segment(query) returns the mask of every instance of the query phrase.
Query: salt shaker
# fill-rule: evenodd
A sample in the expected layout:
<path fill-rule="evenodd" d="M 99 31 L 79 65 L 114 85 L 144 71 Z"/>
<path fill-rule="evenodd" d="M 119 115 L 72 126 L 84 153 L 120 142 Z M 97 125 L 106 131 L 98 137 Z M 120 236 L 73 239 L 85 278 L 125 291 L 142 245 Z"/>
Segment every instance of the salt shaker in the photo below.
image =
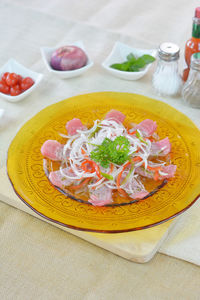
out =
<path fill-rule="evenodd" d="M 165 95 L 174 96 L 180 93 L 182 85 L 182 80 L 180 74 L 179 76 L 178 67 L 178 61 L 179 57 L 180 49 L 176 44 L 167 42 L 168 43 L 162 43 L 159 48 L 158 50 L 158 54 L 157 67 L 153 75 L 152 83 L 154 88 L 159 95 Z"/>
<path fill-rule="evenodd" d="M 190 69 L 189 75 L 187 80 L 183 87 L 182 91 L 182 95 L 185 103 L 195 108 L 200 108 L 200 52 L 198 53 L 193 54 L 191 58 Z"/>

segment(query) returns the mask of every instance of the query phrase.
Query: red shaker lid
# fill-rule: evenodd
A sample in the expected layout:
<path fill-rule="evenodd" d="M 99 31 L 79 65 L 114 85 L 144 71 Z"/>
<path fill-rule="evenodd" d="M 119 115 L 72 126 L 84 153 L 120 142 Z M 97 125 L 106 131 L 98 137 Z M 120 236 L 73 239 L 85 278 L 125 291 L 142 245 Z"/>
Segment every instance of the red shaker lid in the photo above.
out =
<path fill-rule="evenodd" d="M 200 18 L 200 7 L 197 7 L 195 10 L 195 16 L 196 18 Z"/>

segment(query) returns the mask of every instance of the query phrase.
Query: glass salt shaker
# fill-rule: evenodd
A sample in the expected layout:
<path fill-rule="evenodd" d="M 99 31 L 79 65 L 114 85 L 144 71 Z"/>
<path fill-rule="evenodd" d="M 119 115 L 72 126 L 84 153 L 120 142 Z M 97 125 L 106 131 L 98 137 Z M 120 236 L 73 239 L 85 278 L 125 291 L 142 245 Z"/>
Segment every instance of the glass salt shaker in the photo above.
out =
<path fill-rule="evenodd" d="M 195 108 L 200 108 L 200 53 L 196 53 L 191 56 L 190 70 L 189 75 L 187 80 L 183 87 L 182 91 L 182 95 L 185 103 Z"/>
<path fill-rule="evenodd" d="M 154 88 L 159 95 L 163 95 L 174 96 L 180 93 L 181 92 L 182 82 L 181 76 L 179 75 L 178 68 L 178 61 L 179 57 L 180 49 L 176 44 L 167 42 L 163 43 L 159 46 L 158 53 L 157 67 L 153 75 L 152 83 Z"/>

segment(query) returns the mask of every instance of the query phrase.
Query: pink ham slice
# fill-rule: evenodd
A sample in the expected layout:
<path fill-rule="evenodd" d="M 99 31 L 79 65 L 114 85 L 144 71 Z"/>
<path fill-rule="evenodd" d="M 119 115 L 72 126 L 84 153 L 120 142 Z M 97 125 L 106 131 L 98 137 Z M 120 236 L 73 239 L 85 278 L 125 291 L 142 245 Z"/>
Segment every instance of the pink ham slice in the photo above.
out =
<path fill-rule="evenodd" d="M 175 175 L 176 169 L 176 165 L 171 165 L 173 164 L 166 166 L 164 166 L 162 167 L 161 172 L 164 174 L 160 175 L 159 176 L 159 180 L 161 180 L 173 177 Z M 136 169 L 135 172 L 140 175 L 145 177 L 152 178 L 154 177 L 154 172 L 149 170 L 145 170 L 144 167 L 140 167 Z"/>
<path fill-rule="evenodd" d="M 143 121 L 137 125 L 136 125 L 134 129 L 139 129 L 143 135 L 144 137 L 148 137 L 152 135 L 156 130 L 157 128 L 157 124 L 153 120 L 147 119 Z"/>
<path fill-rule="evenodd" d="M 170 144 L 169 140 L 167 136 L 166 138 L 161 140 L 157 142 L 152 142 L 151 146 L 150 155 L 153 156 L 164 156 L 168 154 L 171 150 L 171 142 Z"/>
<path fill-rule="evenodd" d="M 76 118 L 73 119 L 67 122 L 66 127 L 67 130 L 69 135 L 73 136 L 74 135 L 77 133 L 77 130 L 84 130 L 85 128 L 85 127 L 82 123 L 80 119 Z"/>
<path fill-rule="evenodd" d="M 133 199 L 141 199 L 148 195 L 149 194 L 146 190 L 144 186 L 141 182 L 138 182 L 134 177 L 131 182 L 129 182 L 123 187 L 122 187 L 129 196 L 130 197 Z"/>
<path fill-rule="evenodd" d="M 118 123 L 123 123 L 124 120 L 126 116 L 122 113 L 121 112 L 114 109 L 111 110 L 106 114 L 105 119 L 109 120 L 113 120 L 117 122 Z"/>
<path fill-rule="evenodd" d="M 41 152 L 43 156 L 50 159 L 55 161 L 59 161 L 62 160 L 63 150 L 64 145 L 60 144 L 58 141 L 54 140 L 49 140 L 45 141 L 41 148 Z"/>
<path fill-rule="evenodd" d="M 60 170 L 56 170 L 58 171 L 54 171 L 50 172 L 49 177 L 50 182 L 54 185 L 58 187 L 63 188 L 64 186 L 68 186 L 72 184 L 74 181 L 73 179 L 69 179 L 63 176 Z M 73 171 L 71 171 L 71 168 L 67 168 L 63 169 L 64 174 L 68 175 L 69 176 L 73 176 L 75 175 Z"/>
<path fill-rule="evenodd" d="M 97 206 L 103 206 L 107 204 L 111 204 L 113 202 L 112 199 L 112 193 L 111 189 L 105 186 L 100 187 L 100 188 L 90 192 L 90 199 L 87 201 L 90 202 L 92 205 Z"/>
<path fill-rule="evenodd" d="M 162 175 L 161 178 L 158 179 L 161 179 L 174 177 L 176 170 L 177 166 L 175 165 L 171 165 L 173 164 L 167 166 L 163 166 L 163 167 L 161 171 L 164 173 L 166 173 L 166 175 Z"/>
<path fill-rule="evenodd" d="M 137 199 L 135 200 L 139 199 L 137 200 L 142 199 L 145 197 L 149 194 L 147 191 L 139 191 L 141 192 L 137 192 L 130 195 L 128 196 L 132 198 L 133 199 Z"/>

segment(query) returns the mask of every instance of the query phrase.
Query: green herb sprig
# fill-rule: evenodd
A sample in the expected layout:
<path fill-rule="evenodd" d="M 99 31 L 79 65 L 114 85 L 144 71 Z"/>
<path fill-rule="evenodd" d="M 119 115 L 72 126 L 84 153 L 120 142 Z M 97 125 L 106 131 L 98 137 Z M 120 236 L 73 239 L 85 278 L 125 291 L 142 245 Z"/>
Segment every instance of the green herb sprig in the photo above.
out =
<path fill-rule="evenodd" d="M 97 162 L 99 162 L 102 167 L 107 168 L 108 168 L 110 163 L 114 163 L 120 165 L 121 165 L 129 159 L 129 149 L 130 143 L 126 137 L 122 136 L 117 136 L 114 141 L 110 140 L 109 138 L 105 138 L 101 145 L 96 146 L 96 147 L 90 154 L 91 159 Z"/>
<path fill-rule="evenodd" d="M 148 64 L 149 64 L 155 61 L 155 59 L 153 56 L 146 54 L 143 55 L 138 58 L 136 58 L 131 52 L 127 57 L 127 61 L 126 61 L 122 63 L 117 63 L 110 65 L 110 67 L 121 71 L 134 72 L 138 72 Z"/>

